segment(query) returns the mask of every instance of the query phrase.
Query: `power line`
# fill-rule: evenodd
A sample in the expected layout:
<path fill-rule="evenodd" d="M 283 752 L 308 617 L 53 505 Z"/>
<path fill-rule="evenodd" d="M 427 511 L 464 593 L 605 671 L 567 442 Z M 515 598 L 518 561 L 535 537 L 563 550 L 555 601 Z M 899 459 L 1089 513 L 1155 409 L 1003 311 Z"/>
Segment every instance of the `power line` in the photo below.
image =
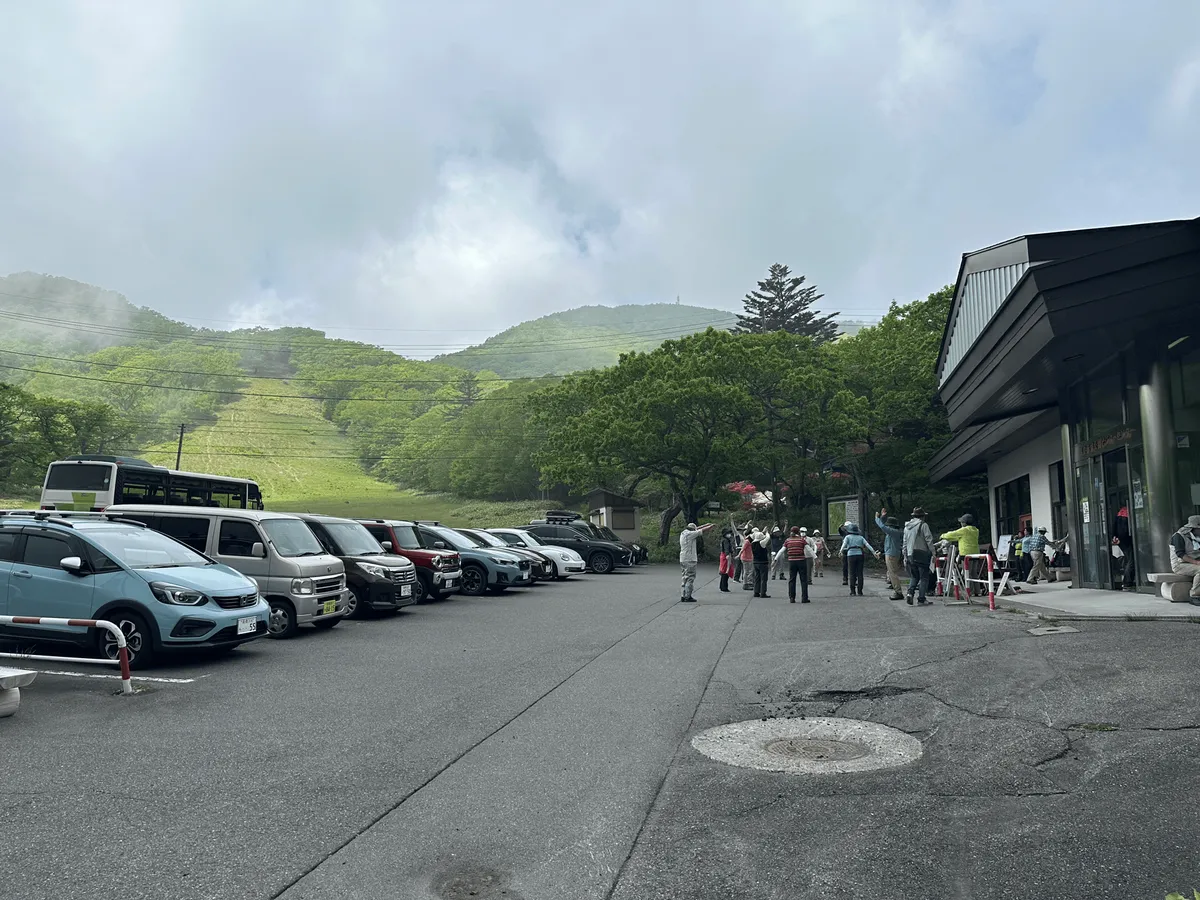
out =
<path fill-rule="evenodd" d="M 359 378 L 337 378 L 263 375 L 240 373 L 226 373 L 168 369 L 119 363 L 106 363 L 78 357 L 64 357 L 0 348 L 0 356 L 7 354 L 71 363 L 84 366 L 93 366 L 114 369 L 126 369 L 151 372 L 162 375 L 179 375 L 256 380 L 315 382 L 323 383 L 433 385 L 457 385 L 463 381 L 462 377 L 451 379 L 381 379 L 373 377 Z M 518 381 L 561 379 L 562 375 L 541 375 L 507 379 L 503 378 L 476 379 L 476 383 L 482 385 L 498 384 L 505 385 Z"/>
<path fill-rule="evenodd" d="M 277 399 L 348 402 L 435 403 L 442 402 L 430 398 L 333 397 L 283 394 L 273 394 L 244 391 L 210 389 L 181 386 L 170 386 L 136 382 L 119 381 L 82 375 L 52 372 L 0 363 L 0 368 L 42 375 L 115 385 L 141 387 L 172 391 L 180 391 L 215 395 Z M 523 402 L 528 398 L 522 397 L 479 397 L 474 402 Z"/>

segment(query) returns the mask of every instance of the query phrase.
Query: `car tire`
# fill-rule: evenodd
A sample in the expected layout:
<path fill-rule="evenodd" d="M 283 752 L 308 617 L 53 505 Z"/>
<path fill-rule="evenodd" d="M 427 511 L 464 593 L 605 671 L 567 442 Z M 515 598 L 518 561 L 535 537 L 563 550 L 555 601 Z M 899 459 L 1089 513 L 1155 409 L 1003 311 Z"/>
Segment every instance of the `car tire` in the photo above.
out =
<path fill-rule="evenodd" d="M 463 567 L 462 574 L 461 593 L 470 596 L 481 596 L 488 590 L 488 579 L 486 571 L 482 567 L 475 565 L 468 565 Z"/>
<path fill-rule="evenodd" d="M 268 619 L 268 637 L 279 639 L 287 639 L 295 636 L 298 629 L 297 619 L 295 609 L 290 601 L 280 598 L 270 598 L 268 601 L 270 608 Z"/>
<path fill-rule="evenodd" d="M 130 610 L 115 610 L 104 614 L 100 617 L 116 624 L 125 635 L 130 669 L 143 669 L 154 661 L 155 651 L 152 634 L 143 616 Z M 116 637 L 106 629 L 96 629 L 95 640 L 98 652 L 101 657 L 109 659 L 118 659 L 118 651 Z"/>
<path fill-rule="evenodd" d="M 322 619 L 313 622 L 314 627 L 323 630 L 329 630 L 336 626 L 346 616 L 338 616 L 338 617 Z"/>
<path fill-rule="evenodd" d="M 372 611 L 360 592 L 359 588 L 350 587 L 347 602 L 347 607 L 346 618 L 359 619 L 366 618 Z"/>
<path fill-rule="evenodd" d="M 438 598 L 431 588 L 431 577 L 418 570 L 416 585 L 414 589 L 416 594 L 414 598 L 414 603 L 419 604 L 433 601 Z"/>
<path fill-rule="evenodd" d="M 610 574 L 614 569 L 614 561 L 612 556 L 606 551 L 598 551 L 589 558 L 589 565 L 596 574 Z"/>

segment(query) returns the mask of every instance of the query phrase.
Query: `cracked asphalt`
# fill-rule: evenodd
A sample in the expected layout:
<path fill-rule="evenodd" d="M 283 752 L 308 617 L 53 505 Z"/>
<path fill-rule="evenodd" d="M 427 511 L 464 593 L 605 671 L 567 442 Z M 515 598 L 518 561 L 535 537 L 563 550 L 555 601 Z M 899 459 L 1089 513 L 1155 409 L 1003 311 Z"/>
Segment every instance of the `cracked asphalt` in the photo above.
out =
<path fill-rule="evenodd" d="M 1200 886 L 1196 804 L 1200 766 L 1199 627 L 1184 623 L 1080 623 L 1078 632 L 1032 636 L 1029 616 L 959 607 L 912 608 L 880 595 L 844 596 L 838 578 L 819 580 L 810 605 L 790 605 L 778 581 L 769 600 L 703 587 L 697 605 L 678 605 L 676 571 L 657 568 L 411 608 L 392 619 L 347 623 L 285 643 L 255 642 L 226 657 L 176 658 L 147 675 L 195 681 L 153 684 L 132 698 L 117 697 L 109 680 L 43 676 L 26 692 L 19 714 L 0 721 L 0 895 L 7 900 L 122 898 L 370 898 L 550 900 L 660 898 L 1154 898 Z M 727 766 L 696 753 L 689 739 L 704 728 L 741 720 L 800 715 L 849 717 L 883 723 L 920 738 L 925 755 L 903 768 L 836 776 L 782 775 Z"/>

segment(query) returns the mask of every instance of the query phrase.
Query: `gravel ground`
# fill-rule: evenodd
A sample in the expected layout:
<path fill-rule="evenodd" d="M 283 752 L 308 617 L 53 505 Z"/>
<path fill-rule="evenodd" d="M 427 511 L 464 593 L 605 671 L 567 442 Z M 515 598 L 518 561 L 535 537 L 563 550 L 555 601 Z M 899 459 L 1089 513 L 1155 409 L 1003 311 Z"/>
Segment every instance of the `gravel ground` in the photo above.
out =
<path fill-rule="evenodd" d="M 614 898 L 1155 898 L 1200 884 L 1195 805 L 1200 728 L 1195 669 L 1200 629 L 1184 623 L 1078 623 L 1078 632 L 1029 635 L 1036 622 L 1018 614 L 952 607 L 913 608 L 875 596 L 849 598 L 836 577 L 819 580 L 812 605 L 789 605 L 778 581 L 769 600 L 716 592 L 707 570 L 697 604 L 679 605 L 675 569 L 654 567 L 481 598 L 462 597 L 281 642 L 258 641 L 224 657 L 177 658 L 155 669 L 135 697 L 118 697 L 113 680 L 43 675 L 26 693 L 19 714 L 0 721 L 0 896 L 8 900 L 95 898 L 372 898 L 554 900 Z M 840 716 L 888 725 L 922 741 L 921 758 L 897 768 L 832 775 L 796 775 L 732 767 L 697 752 L 690 739 L 719 724 L 798 716 Z M 47 662 L 43 669 L 95 671 Z"/>

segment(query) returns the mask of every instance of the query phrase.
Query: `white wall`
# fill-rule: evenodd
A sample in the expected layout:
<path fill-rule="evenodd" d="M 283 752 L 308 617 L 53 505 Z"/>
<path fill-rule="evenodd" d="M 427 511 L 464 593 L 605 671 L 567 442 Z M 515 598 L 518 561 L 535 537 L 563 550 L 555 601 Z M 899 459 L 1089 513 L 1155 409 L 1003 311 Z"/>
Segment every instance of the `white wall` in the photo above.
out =
<path fill-rule="evenodd" d="M 993 539 L 998 538 L 995 488 L 1025 475 L 1029 475 L 1033 524 L 1035 528 L 1045 526 L 1051 538 L 1060 537 L 1053 532 L 1050 466 L 1063 460 L 1060 428 L 1057 427 L 1006 455 L 997 458 L 988 464 L 989 498 Z"/>

